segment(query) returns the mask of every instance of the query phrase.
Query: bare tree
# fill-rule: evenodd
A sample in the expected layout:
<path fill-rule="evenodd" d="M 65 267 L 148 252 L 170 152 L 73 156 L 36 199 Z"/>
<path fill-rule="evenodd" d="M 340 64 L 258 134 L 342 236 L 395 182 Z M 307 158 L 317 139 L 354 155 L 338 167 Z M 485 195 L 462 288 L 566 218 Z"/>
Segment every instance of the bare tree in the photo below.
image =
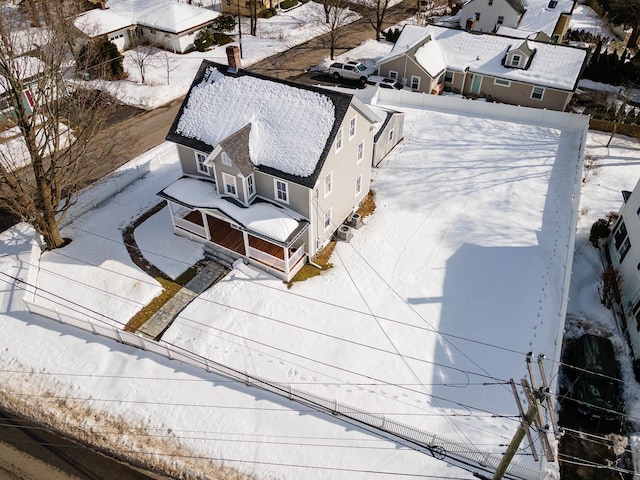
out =
<path fill-rule="evenodd" d="M 367 19 L 375 30 L 376 34 L 376 39 L 380 39 L 382 36 L 382 31 L 383 25 L 387 11 L 390 5 L 390 0 L 364 0 L 364 4 L 368 9 Z"/>
<path fill-rule="evenodd" d="M 129 51 L 130 57 L 141 76 L 141 83 L 145 84 L 145 76 L 147 67 L 152 63 L 154 54 L 157 50 L 149 44 L 138 42 L 137 41 L 133 48 Z"/>
<path fill-rule="evenodd" d="M 335 57 L 335 53 L 339 40 L 343 38 L 347 32 L 342 28 L 350 22 L 354 14 L 350 11 L 346 0 L 323 0 L 323 14 L 316 19 L 318 26 L 327 34 L 330 52 L 330 57 L 332 61 Z"/>
<path fill-rule="evenodd" d="M 103 130 L 114 103 L 107 100 L 102 92 L 77 89 L 67 96 L 60 72 L 69 55 L 62 33 L 54 26 L 48 29 L 47 42 L 40 47 L 36 56 L 25 55 L 19 48 L 18 38 L 30 32 L 30 21 L 5 2 L 0 8 L 0 91 L 6 107 L 3 118 L 5 126 L 12 127 L 13 140 L 0 146 L 0 206 L 19 219 L 30 223 L 43 238 L 49 250 L 66 244 L 60 233 L 59 226 L 67 211 L 75 202 L 77 193 L 92 177 L 94 166 L 102 164 L 112 155 L 119 142 L 96 140 Z"/>
<path fill-rule="evenodd" d="M 168 50 L 160 50 L 158 57 L 158 61 L 164 69 L 166 73 L 166 82 L 168 86 L 170 83 L 170 74 L 174 71 L 179 67 L 179 64 Z"/>

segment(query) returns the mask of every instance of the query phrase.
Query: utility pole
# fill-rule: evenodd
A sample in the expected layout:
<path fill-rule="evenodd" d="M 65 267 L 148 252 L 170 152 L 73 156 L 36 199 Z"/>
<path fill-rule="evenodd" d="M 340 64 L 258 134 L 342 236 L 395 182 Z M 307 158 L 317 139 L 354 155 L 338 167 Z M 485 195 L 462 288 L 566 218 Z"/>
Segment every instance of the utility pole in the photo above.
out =
<path fill-rule="evenodd" d="M 501 480 L 506 472 L 507 469 L 517 450 L 525 435 L 528 433 L 531 423 L 538 412 L 535 403 L 531 403 L 527 411 L 525 416 L 522 420 L 519 427 L 511 441 L 499 464 L 498 465 L 494 474 L 491 480 Z"/>
<path fill-rule="evenodd" d="M 243 58 L 242 39 L 241 14 L 240 16 L 240 0 L 237 0 L 237 11 L 238 21 L 239 41 L 239 48 L 240 56 L 241 60 Z"/>

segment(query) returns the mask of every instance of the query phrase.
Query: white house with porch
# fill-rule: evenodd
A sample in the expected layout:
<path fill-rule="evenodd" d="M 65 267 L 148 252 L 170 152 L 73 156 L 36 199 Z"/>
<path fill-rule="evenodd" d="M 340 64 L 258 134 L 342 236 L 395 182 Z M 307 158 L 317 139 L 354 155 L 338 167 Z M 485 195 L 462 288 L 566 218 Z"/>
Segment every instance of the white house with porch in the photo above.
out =
<path fill-rule="evenodd" d="M 290 280 L 304 264 L 329 242 L 338 228 L 351 217 L 369 191 L 375 127 L 382 121 L 372 110 L 352 95 L 265 77 L 204 60 L 167 137 L 177 144 L 184 176 L 158 193 L 169 205 L 175 233 L 200 241 L 232 258 L 242 258 L 286 281 Z M 228 47 L 229 65 L 239 65 L 238 47 Z"/>

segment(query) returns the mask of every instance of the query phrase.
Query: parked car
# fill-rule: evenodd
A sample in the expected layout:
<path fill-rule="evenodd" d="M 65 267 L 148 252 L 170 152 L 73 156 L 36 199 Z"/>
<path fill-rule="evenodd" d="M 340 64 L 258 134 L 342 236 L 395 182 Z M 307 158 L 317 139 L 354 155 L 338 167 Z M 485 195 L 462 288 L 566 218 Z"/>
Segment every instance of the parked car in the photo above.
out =
<path fill-rule="evenodd" d="M 369 76 L 375 73 L 375 69 L 367 66 L 360 62 L 352 61 L 345 62 L 347 63 L 337 62 L 330 65 L 329 69 L 329 73 L 336 80 L 341 78 L 353 80 L 358 80 L 363 84 Z"/>
<path fill-rule="evenodd" d="M 572 378 L 573 386 L 571 392 L 571 397 L 578 402 L 578 411 L 591 419 L 612 421 L 620 417 L 614 412 L 619 412 L 621 407 L 619 393 L 621 380 L 611 341 L 606 338 L 586 334 L 579 338 L 574 347 L 570 360 L 573 367 L 569 373 Z"/>
<path fill-rule="evenodd" d="M 389 78 L 376 75 L 372 75 L 367 79 L 365 83 L 365 87 L 370 86 L 375 86 L 381 88 L 401 90 L 407 90 L 411 91 L 411 89 L 403 85 L 400 81 Z"/>

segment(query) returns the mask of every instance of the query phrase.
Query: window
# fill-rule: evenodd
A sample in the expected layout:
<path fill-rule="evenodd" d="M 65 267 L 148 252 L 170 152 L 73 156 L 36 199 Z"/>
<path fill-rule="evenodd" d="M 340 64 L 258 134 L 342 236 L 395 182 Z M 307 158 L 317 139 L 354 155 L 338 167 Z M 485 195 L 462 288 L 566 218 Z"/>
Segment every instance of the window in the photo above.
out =
<path fill-rule="evenodd" d="M 247 192 L 249 197 L 253 196 L 255 193 L 255 183 L 254 174 L 252 174 L 247 177 Z"/>
<path fill-rule="evenodd" d="M 325 176 L 324 181 L 324 197 L 327 197 L 332 191 L 332 172 L 330 172 Z"/>
<path fill-rule="evenodd" d="M 362 188 L 362 174 L 361 174 L 356 178 L 355 185 L 355 195 L 356 197 L 361 194 Z"/>
<path fill-rule="evenodd" d="M 204 154 L 199 152 L 195 152 L 196 159 L 197 163 L 197 172 L 209 175 L 209 167 L 204 163 L 206 160 L 207 156 Z"/>
<path fill-rule="evenodd" d="M 511 66 L 515 66 L 516 67 L 520 65 L 521 57 L 520 55 L 513 55 L 511 59 Z"/>
<path fill-rule="evenodd" d="M 359 163 L 363 160 L 364 156 L 364 140 L 360 142 L 357 147 L 357 163 Z"/>
<path fill-rule="evenodd" d="M 415 90 L 418 90 L 420 86 L 420 82 L 421 78 L 418 76 L 411 75 L 411 88 Z"/>
<path fill-rule="evenodd" d="M 640 217 L 640 206 L 637 210 L 636 214 Z M 0 104 L 0 110 L 2 107 L 0 102 Z"/>
<path fill-rule="evenodd" d="M 446 71 L 444 75 L 444 83 L 453 83 L 454 79 L 454 72 L 448 71 Z"/>
<path fill-rule="evenodd" d="M 288 195 L 288 184 L 285 182 L 280 180 L 274 179 L 275 185 L 276 195 L 276 199 L 289 204 Z"/>
<path fill-rule="evenodd" d="M 31 91 L 29 89 L 25 89 L 23 92 L 26 100 L 29 106 L 29 107 L 33 109 L 34 105 L 34 103 Z"/>
<path fill-rule="evenodd" d="M 531 95 L 531 99 L 542 100 L 544 93 L 544 88 L 540 87 L 533 87 Z"/>
<path fill-rule="evenodd" d="M 498 78 L 494 79 L 494 84 L 497 85 L 501 86 L 508 87 L 511 85 L 511 81 L 506 80 Z"/>
<path fill-rule="evenodd" d="M 343 130 L 344 129 L 340 128 L 337 133 L 335 145 L 336 145 L 336 152 L 340 151 L 342 149 L 343 143 Z"/>
<path fill-rule="evenodd" d="M 226 0 L 226 4 L 227 6 L 231 6 L 231 0 Z"/>
<path fill-rule="evenodd" d="M 232 196 L 237 197 L 237 189 L 236 180 L 234 176 L 224 173 L 222 173 L 223 182 L 224 186 L 224 193 Z"/>
<path fill-rule="evenodd" d="M 350 120 L 349 125 L 349 139 L 353 138 L 355 136 L 356 132 L 356 118 L 355 116 Z"/>
<path fill-rule="evenodd" d="M 498 16 L 497 23 L 497 25 L 503 25 L 504 21 L 504 16 Z"/>
<path fill-rule="evenodd" d="M 626 227 L 624 221 L 620 221 L 619 225 L 614 234 L 614 245 L 620 256 L 620 262 L 622 263 L 631 246 Z"/>
<path fill-rule="evenodd" d="M 393 142 L 394 138 L 394 131 L 393 129 L 389 131 L 388 137 L 388 141 L 389 143 Z"/>
<path fill-rule="evenodd" d="M 493 0 L 488 0 L 488 5 L 491 6 L 493 5 Z"/>
<path fill-rule="evenodd" d="M 398 73 L 399 72 L 390 70 L 388 76 L 390 78 L 394 80 L 397 80 L 398 76 Z"/>
<path fill-rule="evenodd" d="M 221 156 L 221 160 L 223 164 L 227 166 L 231 166 L 232 164 L 232 162 L 230 158 L 226 153 L 227 152 L 222 152 Z"/>
<path fill-rule="evenodd" d="M 329 208 L 324 214 L 324 229 L 325 231 L 329 229 L 331 227 L 332 223 L 332 208 Z"/>

